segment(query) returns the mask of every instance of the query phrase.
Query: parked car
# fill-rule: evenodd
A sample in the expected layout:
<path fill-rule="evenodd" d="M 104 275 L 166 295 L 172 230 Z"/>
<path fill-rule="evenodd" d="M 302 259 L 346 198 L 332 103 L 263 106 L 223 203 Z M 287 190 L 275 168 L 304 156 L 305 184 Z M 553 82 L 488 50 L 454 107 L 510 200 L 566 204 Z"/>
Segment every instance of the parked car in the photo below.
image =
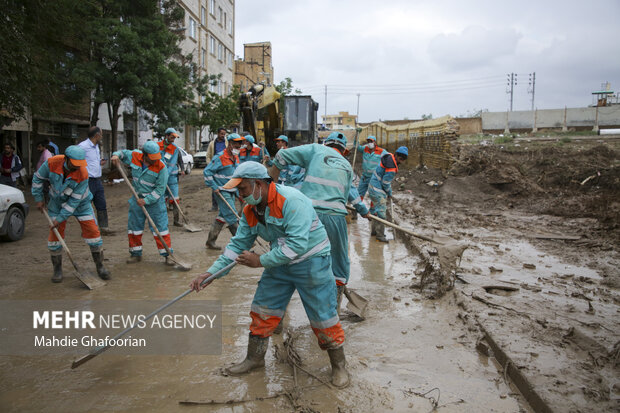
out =
<path fill-rule="evenodd" d="M 202 142 L 201 145 L 200 149 L 194 156 L 195 166 L 204 168 L 207 164 L 207 162 L 206 155 L 209 142 Z"/>
<path fill-rule="evenodd" d="M 9 186 L 0 184 L 0 236 L 3 240 L 12 241 L 20 240 L 23 236 L 25 229 L 25 218 L 28 213 L 30 207 L 26 204 L 23 192 L 16 188 Z"/>
<path fill-rule="evenodd" d="M 185 168 L 185 174 L 189 175 L 190 174 L 194 164 L 194 159 L 192 155 L 187 152 L 182 148 L 179 147 L 180 152 L 182 156 L 182 160 Z"/>

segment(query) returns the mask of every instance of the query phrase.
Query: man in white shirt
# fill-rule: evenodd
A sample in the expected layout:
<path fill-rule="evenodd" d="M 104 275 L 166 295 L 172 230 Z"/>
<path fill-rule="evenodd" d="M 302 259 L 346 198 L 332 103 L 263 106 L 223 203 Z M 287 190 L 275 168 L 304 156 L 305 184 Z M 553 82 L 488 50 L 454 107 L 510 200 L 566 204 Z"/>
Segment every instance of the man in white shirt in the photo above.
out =
<path fill-rule="evenodd" d="M 102 176 L 102 166 L 106 162 L 101 157 L 99 144 L 103 138 L 101 129 L 96 126 L 91 126 L 88 131 L 88 138 L 80 143 L 78 146 L 84 149 L 86 155 L 87 167 L 89 178 L 89 189 L 93 196 L 93 202 L 97 211 L 97 219 L 101 234 L 108 235 L 111 233 L 108 226 L 107 206 L 105 197 L 104 188 L 101 180 Z"/>

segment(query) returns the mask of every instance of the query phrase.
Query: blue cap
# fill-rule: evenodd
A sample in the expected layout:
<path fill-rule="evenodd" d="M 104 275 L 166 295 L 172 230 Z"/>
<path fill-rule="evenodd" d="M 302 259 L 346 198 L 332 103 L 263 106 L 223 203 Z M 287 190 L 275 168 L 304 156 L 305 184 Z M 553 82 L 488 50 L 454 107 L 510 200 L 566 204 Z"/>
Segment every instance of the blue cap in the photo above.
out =
<path fill-rule="evenodd" d="M 153 160 L 161 159 L 161 155 L 159 146 L 156 142 L 152 141 L 148 141 L 142 146 L 142 151 L 147 154 L 150 159 Z"/>
<path fill-rule="evenodd" d="M 408 157 L 408 148 L 405 146 L 401 146 L 396 150 L 396 154 L 404 155 L 404 156 Z"/>
<path fill-rule="evenodd" d="M 243 138 L 247 141 L 253 144 L 255 143 L 255 139 L 254 138 L 252 135 L 247 135 Z"/>
<path fill-rule="evenodd" d="M 87 166 L 87 163 L 85 159 L 85 153 L 84 149 L 76 145 L 70 145 L 65 151 L 65 155 L 73 161 L 72 164 L 76 166 Z"/>
<path fill-rule="evenodd" d="M 170 127 L 165 130 L 165 135 L 172 134 L 174 134 L 178 136 L 178 133 L 174 128 Z"/>
<path fill-rule="evenodd" d="M 377 142 L 376 141 L 376 137 L 372 135 L 369 136 L 365 139 L 370 140 Z"/>
<path fill-rule="evenodd" d="M 265 166 L 260 163 L 253 161 L 248 161 L 239 165 L 235 170 L 233 174 L 231 179 L 221 188 L 226 189 L 230 189 L 234 188 L 244 179 L 265 179 L 270 177 Z"/>
<path fill-rule="evenodd" d="M 239 134 L 235 133 L 232 133 L 227 136 L 227 141 L 243 141 L 244 139 Z"/>
<path fill-rule="evenodd" d="M 288 144 L 289 141 L 287 136 L 283 135 L 278 136 L 275 140 L 277 141 L 280 140 L 286 142 Z"/>
<path fill-rule="evenodd" d="M 330 142 L 335 142 L 343 146 L 343 148 L 346 148 L 347 140 L 345 135 L 341 133 L 337 132 L 332 132 L 324 141 L 325 145 L 326 144 Z"/>

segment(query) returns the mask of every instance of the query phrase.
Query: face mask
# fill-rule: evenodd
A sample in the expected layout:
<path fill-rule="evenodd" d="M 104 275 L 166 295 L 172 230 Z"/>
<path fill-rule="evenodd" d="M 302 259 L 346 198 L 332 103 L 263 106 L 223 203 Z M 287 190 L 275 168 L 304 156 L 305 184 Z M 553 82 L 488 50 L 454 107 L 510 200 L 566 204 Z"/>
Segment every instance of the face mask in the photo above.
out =
<path fill-rule="evenodd" d="M 232 154 L 236 156 L 238 156 L 240 153 L 240 149 L 232 149 Z"/>
<path fill-rule="evenodd" d="M 375 144 L 371 142 L 371 143 L 368 144 L 369 149 L 373 149 L 375 148 Z"/>
<path fill-rule="evenodd" d="M 251 194 L 245 197 L 244 196 L 244 200 L 247 204 L 252 205 L 257 205 L 261 202 L 262 198 L 262 189 L 260 189 L 260 194 L 258 198 L 257 199 L 253 197 L 256 182 L 254 182 L 253 188 Z"/>

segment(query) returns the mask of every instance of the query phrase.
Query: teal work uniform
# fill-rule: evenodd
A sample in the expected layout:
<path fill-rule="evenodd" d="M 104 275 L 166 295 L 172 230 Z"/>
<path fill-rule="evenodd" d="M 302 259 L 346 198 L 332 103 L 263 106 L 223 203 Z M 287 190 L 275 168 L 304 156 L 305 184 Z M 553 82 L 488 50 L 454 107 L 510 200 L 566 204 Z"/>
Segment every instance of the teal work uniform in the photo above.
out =
<path fill-rule="evenodd" d="M 64 231 L 67 219 L 72 216 L 76 217 L 82 229 L 82 237 L 91 248 L 96 248 L 102 246 L 102 240 L 95 219 L 91 203 L 93 197 L 89 189 L 87 168 L 83 166 L 72 172 L 68 173 L 63 169 L 66 161 L 65 155 L 57 155 L 46 160 L 36 172 L 33 177 L 31 192 L 36 202 L 44 202 L 43 184 L 49 181 L 49 201 L 47 208 L 51 219 L 55 219 L 61 225 L 57 228 L 64 239 Z M 53 253 L 59 253 L 62 247 L 60 242 L 51 230 L 48 240 L 48 249 Z"/>
<path fill-rule="evenodd" d="M 348 200 L 361 215 L 366 215 L 368 211 L 352 183 L 353 172 L 350 164 L 336 149 L 317 144 L 310 144 L 281 150 L 276 154 L 274 164 L 277 168 L 281 170 L 290 165 L 297 165 L 307 170 L 300 191 L 310 198 L 319 218 L 325 227 L 332 247 L 332 268 L 337 285 L 343 285 L 348 282 L 350 274 L 350 264 L 348 254 L 348 234 L 345 216 L 347 215 L 346 204 Z"/>
<path fill-rule="evenodd" d="M 382 157 L 379 166 L 377 167 L 370 180 L 368 193 L 372 203 L 370 213 L 384 219 L 386 218 L 387 204 L 387 197 L 391 197 L 392 193 L 391 184 L 398 170 L 398 167 L 394 155 L 386 151 L 386 152 Z"/>
<path fill-rule="evenodd" d="M 168 180 L 167 185 L 172 193 L 172 195 L 177 202 L 179 202 L 179 194 L 178 177 L 180 170 L 183 166 L 182 157 L 179 148 L 174 144 L 167 144 L 164 139 L 158 143 L 162 157 L 162 160 L 165 164 L 168 170 Z M 173 204 L 173 199 L 167 189 L 165 192 L 165 198 L 169 204 Z"/>
<path fill-rule="evenodd" d="M 221 188 L 224 185 L 231 179 L 235 169 L 239 164 L 239 158 L 234 155 L 230 155 L 226 149 L 220 154 L 214 156 L 212 160 L 204 169 L 203 174 L 206 185 L 214 191 L 220 189 L 220 194 L 224 197 L 230 206 L 229 208 L 224 201 L 217 194 L 215 200 L 218 204 L 219 213 L 216 219 L 222 223 L 226 223 L 229 225 L 236 225 L 238 220 L 235 215 L 237 211 L 232 211 L 230 207 L 235 208 L 235 195 L 237 191 L 235 188 L 229 190 Z"/>
<path fill-rule="evenodd" d="M 359 195 L 363 198 L 366 194 L 371 177 L 379 164 L 382 156 L 387 152 L 383 149 L 376 146 L 374 149 L 370 149 L 367 145 L 359 145 L 357 149 L 358 151 L 363 153 L 362 174 L 357 188 Z"/>
<path fill-rule="evenodd" d="M 260 256 L 261 265 L 265 268 L 258 285 L 252 304 L 250 313 L 252 320 L 250 330 L 252 335 L 263 337 L 271 336 L 284 314 L 293 292 L 297 289 L 313 330 L 322 349 L 331 349 L 340 347 L 344 341 L 344 335 L 336 309 L 336 289 L 334 284 L 330 261 L 330 243 L 325 230 L 314 209 L 310 200 L 296 189 L 270 183 L 268 194 L 261 194 L 269 200 L 263 216 L 251 205 L 245 206 L 236 234 L 225 248 L 223 253 L 207 271 L 212 274 L 220 270 L 235 260 L 243 251 L 250 250 L 258 236 L 270 243 L 270 251 Z"/>
<path fill-rule="evenodd" d="M 130 167 L 133 187 L 140 198 L 146 201 L 145 207 L 169 249 L 172 251 L 171 240 L 168 225 L 168 217 L 164 199 L 164 195 L 169 176 L 165 164 L 160 160 L 147 167 L 143 160 L 144 153 L 139 150 L 121 150 L 113 153 L 126 165 Z M 129 251 L 132 256 L 142 256 L 142 238 L 146 217 L 141 207 L 137 203 L 133 196 L 129 199 L 128 226 Z M 150 228 L 157 245 L 160 255 L 167 257 L 168 253 L 149 223 Z"/>
<path fill-rule="evenodd" d="M 259 146 L 254 143 L 251 150 L 249 150 L 244 146 L 241 147 L 239 157 L 239 163 L 243 163 L 249 161 L 254 161 L 262 164 L 264 156 L 270 156 L 266 149 Z"/>

